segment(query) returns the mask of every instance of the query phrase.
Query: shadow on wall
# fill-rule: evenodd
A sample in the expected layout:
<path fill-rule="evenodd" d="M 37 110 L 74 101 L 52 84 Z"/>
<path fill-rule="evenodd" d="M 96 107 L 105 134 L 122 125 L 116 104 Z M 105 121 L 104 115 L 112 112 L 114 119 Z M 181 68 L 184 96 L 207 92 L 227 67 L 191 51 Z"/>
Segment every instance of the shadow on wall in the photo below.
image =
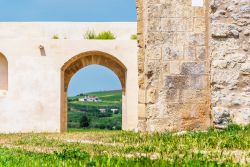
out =
<path fill-rule="evenodd" d="M 4 55 L 0 53 L 0 91 L 7 91 L 8 89 L 8 63 L 7 59 Z"/>

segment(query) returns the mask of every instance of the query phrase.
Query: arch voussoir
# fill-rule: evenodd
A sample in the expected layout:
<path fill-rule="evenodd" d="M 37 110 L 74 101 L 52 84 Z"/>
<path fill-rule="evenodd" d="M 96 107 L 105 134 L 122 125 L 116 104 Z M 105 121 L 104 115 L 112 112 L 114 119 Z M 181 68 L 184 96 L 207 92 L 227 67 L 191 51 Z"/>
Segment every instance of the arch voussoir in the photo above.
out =
<path fill-rule="evenodd" d="M 107 53 L 98 51 L 88 51 L 90 52 L 85 52 L 73 57 L 65 63 L 61 69 L 62 75 L 62 84 L 63 88 L 61 93 L 62 97 L 61 112 L 61 131 L 66 131 L 67 129 L 67 90 L 71 79 L 74 75 L 76 73 L 81 69 L 88 66 L 88 65 L 92 65 L 94 64 L 104 66 L 108 68 L 114 72 L 118 77 L 120 81 L 122 86 L 123 93 L 125 96 L 126 84 L 126 73 L 127 69 L 123 63 L 115 57 Z"/>

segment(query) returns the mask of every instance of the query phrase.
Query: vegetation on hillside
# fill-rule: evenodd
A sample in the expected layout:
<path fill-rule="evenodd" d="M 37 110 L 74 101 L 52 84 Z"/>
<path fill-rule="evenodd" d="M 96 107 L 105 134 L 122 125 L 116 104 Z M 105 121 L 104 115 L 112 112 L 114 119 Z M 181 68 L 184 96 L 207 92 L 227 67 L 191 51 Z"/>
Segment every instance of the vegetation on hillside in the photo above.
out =
<path fill-rule="evenodd" d="M 102 129 L 119 130 L 121 129 L 122 119 L 122 109 L 121 105 L 122 94 L 120 90 L 115 90 L 117 91 L 111 91 L 93 92 L 85 94 L 81 94 L 77 96 L 71 97 L 68 98 L 68 127 L 71 128 L 97 128 Z M 96 96 L 98 97 L 103 101 L 99 102 L 95 102 L 79 101 L 79 99 L 87 95 L 90 96 Z M 106 109 L 106 111 L 107 112 L 101 113 L 99 109 Z M 110 109 L 118 109 L 118 111 L 113 113 Z"/>
<path fill-rule="evenodd" d="M 0 166 L 14 167 L 17 166 L 71 166 L 101 166 L 105 167 L 114 166 L 147 166 L 155 166 L 159 167 L 172 166 L 243 166 L 250 166 L 250 126 L 242 127 L 235 125 L 231 125 L 225 130 L 221 130 L 211 129 L 207 132 L 190 132 L 178 134 L 179 133 L 138 133 L 119 131 L 82 130 L 73 130 L 69 133 L 57 134 L 18 134 L 0 135 Z"/>

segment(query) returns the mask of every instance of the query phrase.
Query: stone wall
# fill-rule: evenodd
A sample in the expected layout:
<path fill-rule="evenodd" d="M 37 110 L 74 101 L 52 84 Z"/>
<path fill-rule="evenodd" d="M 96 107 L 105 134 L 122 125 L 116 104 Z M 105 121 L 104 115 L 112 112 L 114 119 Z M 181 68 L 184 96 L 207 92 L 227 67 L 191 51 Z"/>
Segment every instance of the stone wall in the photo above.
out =
<path fill-rule="evenodd" d="M 210 42 L 211 78 L 212 102 L 212 112 L 214 124 L 218 127 L 223 127 L 229 123 L 232 122 L 240 124 L 246 124 L 250 122 L 250 0 L 213 0 L 210 2 L 211 14 L 211 38 Z"/>
<path fill-rule="evenodd" d="M 207 2 L 201 7 L 192 7 L 192 0 L 138 0 L 138 6 L 145 12 L 139 12 L 139 22 L 138 26 L 139 32 L 139 89 L 139 130 L 150 131 L 165 131 L 198 130 L 205 129 L 211 125 L 210 112 L 209 66 L 208 55 L 208 40 L 207 31 L 208 23 L 206 6 L 208 5 Z M 140 34 L 141 30 L 145 33 Z"/>

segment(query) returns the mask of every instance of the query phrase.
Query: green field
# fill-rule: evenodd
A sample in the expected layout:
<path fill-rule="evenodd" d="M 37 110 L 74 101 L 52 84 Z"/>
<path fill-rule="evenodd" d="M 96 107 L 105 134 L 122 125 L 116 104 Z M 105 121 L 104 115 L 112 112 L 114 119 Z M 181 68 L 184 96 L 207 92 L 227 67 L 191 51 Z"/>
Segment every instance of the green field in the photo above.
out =
<path fill-rule="evenodd" d="M 240 127 L 235 125 L 231 125 L 225 131 L 211 129 L 207 132 L 188 132 L 183 134 L 173 133 L 155 133 L 151 134 L 145 133 L 138 133 L 119 131 L 95 130 L 79 130 L 81 129 L 72 130 L 68 133 L 58 134 L 18 134 L 0 135 L 0 167 L 32 167 L 41 166 L 48 167 L 55 166 L 59 167 L 63 166 L 68 167 L 74 166 L 99 167 L 111 167 L 115 166 L 120 167 L 149 167 L 154 166 L 158 167 L 175 166 L 209 166 L 213 167 L 222 166 L 228 167 L 233 166 L 250 166 L 250 126 L 244 127 Z"/>
<path fill-rule="evenodd" d="M 84 94 L 81 94 L 77 96 L 71 97 L 68 98 L 68 127 L 71 128 L 82 128 L 80 123 L 83 116 L 85 116 L 88 118 L 89 126 L 84 128 L 91 128 L 108 129 L 113 130 L 111 129 L 119 130 L 121 129 L 122 119 L 122 101 L 121 103 L 122 97 L 122 92 L 119 90 L 116 90 L 112 91 L 92 92 Z M 78 100 L 80 98 L 86 95 L 92 96 L 96 96 L 98 97 L 103 101 L 99 102 L 82 102 Z M 113 113 L 109 110 L 113 108 L 119 109 L 118 113 Z M 107 110 L 107 112 L 105 113 L 100 113 L 99 109 L 100 109 L 103 108 Z"/>

